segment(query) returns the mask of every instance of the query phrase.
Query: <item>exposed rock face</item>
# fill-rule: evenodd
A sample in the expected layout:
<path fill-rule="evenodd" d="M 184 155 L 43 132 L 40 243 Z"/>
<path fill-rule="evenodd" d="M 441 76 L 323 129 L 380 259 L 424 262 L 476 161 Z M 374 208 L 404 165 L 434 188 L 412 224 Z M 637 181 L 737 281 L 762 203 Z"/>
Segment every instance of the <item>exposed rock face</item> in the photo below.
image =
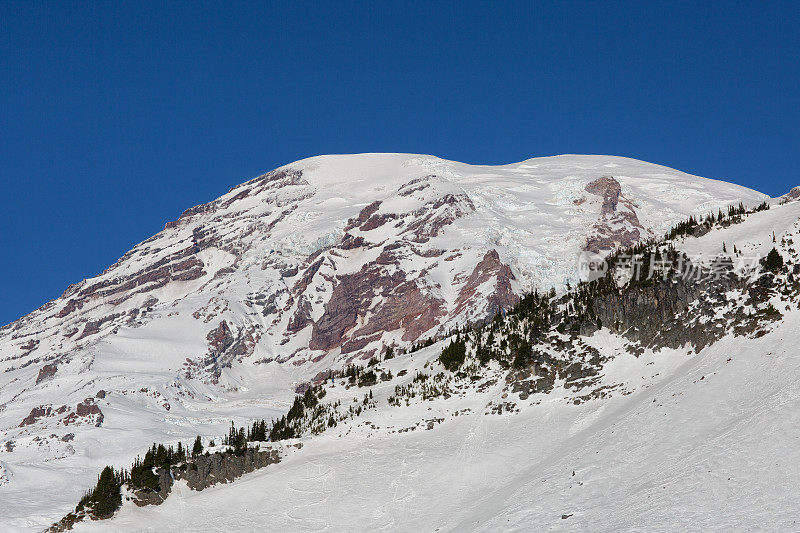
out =
<path fill-rule="evenodd" d="M 208 344 L 208 352 L 199 362 L 191 360 L 187 363 L 189 367 L 184 374 L 188 377 L 208 377 L 212 383 L 216 383 L 224 368 L 230 368 L 235 360 L 252 354 L 259 337 L 257 332 L 258 326 L 254 325 L 248 328 L 241 328 L 235 333 L 224 319 L 217 327 L 209 332 L 206 337 Z"/>
<path fill-rule="evenodd" d="M 780 314 L 760 311 L 750 313 L 747 309 L 763 309 L 779 289 L 772 274 L 764 273 L 755 281 L 734 274 L 730 258 L 714 266 L 717 272 L 727 272 L 718 276 L 702 275 L 695 278 L 678 277 L 656 280 L 648 285 L 631 285 L 618 292 L 612 292 L 595 298 L 590 302 L 600 324 L 622 334 L 636 345 L 655 348 L 677 348 L 687 345 L 698 351 L 732 331 L 738 335 L 752 334 L 771 321 L 780 319 Z M 588 336 L 597 330 L 598 322 L 594 320 L 572 322 L 568 330 Z M 800 282 L 791 279 L 786 283 L 794 294 L 800 293 Z"/>
<path fill-rule="evenodd" d="M 150 505 L 159 505 L 167 498 L 171 491 L 173 483 L 173 478 L 170 470 L 163 468 L 157 470 L 159 491 L 143 490 L 138 490 L 134 491 L 134 498 L 131 500 L 139 507 Z"/>
<path fill-rule="evenodd" d="M 555 306 L 561 310 L 549 316 L 550 326 L 538 331 L 529 339 L 533 345 L 532 354 L 521 367 L 516 364 L 506 376 L 507 389 L 524 400 L 531 394 L 550 392 L 557 380 L 563 379 L 565 387 L 577 391 L 588 388 L 590 392 L 573 398 L 575 403 L 606 396 L 619 385 L 598 386 L 606 360 L 598 350 L 583 341 L 601 326 L 619 334 L 628 341 L 626 351 L 638 356 L 646 347 L 657 351 L 663 348 L 688 348 L 698 351 L 727 335 L 758 337 L 765 334 L 773 322 L 781 320 L 781 312 L 770 304 L 777 296 L 786 301 L 800 296 L 800 282 L 787 267 L 777 273 L 763 272 L 755 278 L 737 274 L 729 257 L 720 257 L 709 266 L 691 265 L 688 270 L 699 272 L 697 276 L 671 276 L 654 279 L 649 282 L 628 284 L 620 289 L 586 291 L 580 301 L 587 307 L 577 314 L 571 306 L 576 303 L 567 296 L 557 299 Z"/>
<path fill-rule="evenodd" d="M 632 203 L 622 195 L 622 189 L 620 183 L 611 176 L 604 176 L 586 185 L 585 190 L 590 193 L 602 197 L 602 203 L 600 219 L 594 226 L 592 232 L 587 238 L 584 250 L 595 253 L 612 250 L 622 247 L 628 247 L 651 235 L 641 224 Z"/>
<path fill-rule="evenodd" d="M 390 221 L 399 220 L 394 229 L 394 242 L 382 244 L 382 251 L 374 260 L 364 264 L 358 272 L 337 276 L 333 282 L 333 289 L 322 314 L 313 324 L 309 346 L 311 350 L 330 350 L 341 347 L 342 354 L 353 354 L 380 340 L 385 332 L 402 331 L 401 340 L 413 341 L 443 323 L 448 315 L 446 302 L 434 292 L 419 274 L 406 272 L 399 266 L 409 259 L 425 258 L 429 269 L 435 267 L 443 251 L 436 249 L 420 249 L 419 246 L 442 234 L 445 227 L 474 210 L 471 200 L 463 195 L 447 194 L 432 201 L 428 201 L 411 213 L 381 212 L 381 202 L 375 202 L 362 209 L 358 216 L 350 220 L 344 229 L 348 232 L 341 239 L 345 250 L 369 249 L 374 246 L 365 236 L 348 233 L 352 231 L 367 232 L 380 228 Z M 312 322 L 310 310 L 302 299 L 298 299 L 297 311 L 290 324 L 293 331 Z M 323 263 L 321 257 L 306 272 L 294 289 L 307 288 Z M 505 284 L 501 280 L 498 294 L 503 294 Z M 374 349 L 361 355 L 365 358 L 374 353 Z M 494 272 L 503 275 L 511 274 L 507 272 Z M 406 219 L 411 221 L 407 224 L 402 224 Z"/>
<path fill-rule="evenodd" d="M 95 402 L 95 398 L 87 398 L 76 406 L 75 411 L 68 414 L 61 422 L 65 425 L 72 425 L 78 423 L 86 423 L 91 424 L 97 427 L 101 426 L 104 420 L 104 416 L 99 406 Z"/>
<path fill-rule="evenodd" d="M 493 249 L 486 252 L 481 262 L 477 264 L 459 293 L 456 303 L 456 313 L 465 312 L 469 309 L 480 308 L 485 301 L 485 318 L 491 318 L 501 309 L 507 309 L 513 306 L 519 299 L 512 289 L 511 281 L 515 279 L 510 267 L 501 262 L 497 251 Z M 493 289 L 489 292 L 487 297 L 479 291 L 480 287 L 487 283 L 495 285 Z"/>
<path fill-rule="evenodd" d="M 50 415 L 52 411 L 51 406 L 39 406 L 33 408 L 29 414 L 29 415 L 25 417 L 19 425 L 19 427 L 23 427 L 27 425 L 32 425 L 39 419 Z"/>
<path fill-rule="evenodd" d="M 782 202 L 787 203 L 787 202 L 796 201 L 800 198 L 800 186 L 792 188 L 789 192 L 781 197 Z"/>
<path fill-rule="evenodd" d="M 388 273 L 380 264 L 372 264 L 364 267 L 359 273 L 342 277 L 337 284 L 321 318 L 315 323 L 309 347 L 314 350 L 328 350 L 340 346 L 349 338 L 350 345 L 343 347 L 343 351 L 350 352 L 360 349 L 369 342 L 370 336 L 403 328 L 403 340 L 416 340 L 421 334 L 435 326 L 445 313 L 443 301 L 432 296 L 427 298 L 415 281 L 405 280 L 401 272 Z M 357 323 L 369 315 L 369 321 L 361 327 L 356 327 Z M 379 306 L 373 306 L 374 295 L 382 298 Z M 367 341 L 362 345 L 358 340 Z"/>
<path fill-rule="evenodd" d="M 73 412 L 65 405 L 55 408 L 51 405 L 42 405 L 33 408 L 29 414 L 23 419 L 19 425 L 21 427 L 32 425 L 41 420 L 52 418 L 56 419 L 65 426 L 83 423 L 94 425 L 98 427 L 103 423 L 104 416 L 100 408 L 95 402 L 95 398 L 88 398 L 77 404 L 76 408 Z"/>
<path fill-rule="evenodd" d="M 52 378 L 56 374 L 57 368 L 57 364 L 48 364 L 43 366 L 40 370 L 38 375 L 36 379 L 36 385 L 42 382 Z"/>
<path fill-rule="evenodd" d="M 218 355 L 224 352 L 234 342 L 234 338 L 230 329 L 226 321 L 222 320 L 217 328 L 213 330 L 206 336 L 212 353 Z"/>
<path fill-rule="evenodd" d="M 593 181 L 586 185 L 585 190 L 588 192 L 602 197 L 603 201 L 601 214 L 605 217 L 611 217 L 616 213 L 618 204 L 621 194 L 621 186 L 617 180 L 610 176 L 604 176 Z"/>
<path fill-rule="evenodd" d="M 220 483 L 228 483 L 233 481 L 245 474 L 272 464 L 280 462 L 281 458 L 280 452 L 274 449 L 258 450 L 250 448 L 241 456 L 237 456 L 231 453 L 216 453 L 207 456 L 203 455 L 195 458 L 186 470 L 174 470 L 175 479 L 185 479 L 189 487 L 194 490 L 201 490 Z"/>

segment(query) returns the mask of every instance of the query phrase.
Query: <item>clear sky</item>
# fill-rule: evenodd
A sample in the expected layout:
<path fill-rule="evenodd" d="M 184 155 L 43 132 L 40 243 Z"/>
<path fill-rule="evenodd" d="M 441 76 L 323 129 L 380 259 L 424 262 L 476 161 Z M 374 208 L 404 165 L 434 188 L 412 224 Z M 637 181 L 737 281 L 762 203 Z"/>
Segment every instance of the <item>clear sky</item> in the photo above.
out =
<path fill-rule="evenodd" d="M 687 2 L 299 2 L 16 2 L 0 1 L 0 324 L 8 323 L 60 294 L 68 284 L 97 274 L 188 207 L 214 199 L 235 184 L 293 160 L 325 153 L 382 152 L 427 153 L 464 162 L 497 164 L 562 153 L 612 154 L 642 159 L 708 177 L 732 181 L 775 196 L 799 184 L 800 105 L 800 2 Z"/>

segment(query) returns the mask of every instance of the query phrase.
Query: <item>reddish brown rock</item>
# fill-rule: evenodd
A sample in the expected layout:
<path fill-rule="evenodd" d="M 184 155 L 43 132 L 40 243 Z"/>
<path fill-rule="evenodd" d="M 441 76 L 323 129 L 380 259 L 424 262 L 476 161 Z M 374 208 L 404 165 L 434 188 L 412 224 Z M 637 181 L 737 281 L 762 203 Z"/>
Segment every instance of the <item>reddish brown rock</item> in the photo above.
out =
<path fill-rule="evenodd" d="M 52 411 L 51 406 L 39 406 L 33 408 L 27 417 L 25 417 L 19 425 L 19 427 L 23 427 L 27 425 L 31 425 L 41 418 L 46 417 L 51 415 Z"/>
<path fill-rule="evenodd" d="M 621 194 L 621 186 L 617 180 L 610 176 L 604 176 L 593 181 L 586 185 L 585 190 L 590 193 L 603 197 L 602 215 L 611 216 L 615 211 Z"/>
<path fill-rule="evenodd" d="M 322 265 L 324 259 L 320 257 L 308 266 L 302 275 L 294 285 L 292 289 L 293 293 L 298 295 L 304 293 L 314 276 Z"/>
<path fill-rule="evenodd" d="M 38 384 L 42 382 L 50 379 L 56 374 L 57 368 L 57 364 L 45 364 L 40 370 L 35 383 Z"/>
<path fill-rule="evenodd" d="M 362 209 L 358 216 L 350 219 L 344 229 L 346 232 L 352 229 L 360 226 L 366 222 L 372 214 L 374 214 L 379 208 L 382 202 L 380 201 L 375 201 L 370 204 Z"/>
<path fill-rule="evenodd" d="M 97 320 L 88 321 L 84 327 L 83 331 L 78 339 L 80 339 L 97 333 L 101 331 L 101 326 L 106 323 L 114 320 L 119 317 L 124 316 L 120 313 L 113 314 L 107 315 Z"/>
<path fill-rule="evenodd" d="M 594 225 L 583 249 L 596 253 L 633 245 L 641 240 L 646 231 L 641 224 L 631 202 L 622 195 L 621 186 L 617 180 L 610 176 L 604 176 L 586 185 L 585 191 L 603 197 L 603 202 L 599 221 Z"/>
<path fill-rule="evenodd" d="M 514 293 L 510 282 L 515 279 L 509 266 L 501 262 L 498 252 L 493 249 L 486 252 L 482 260 L 477 264 L 461 289 L 455 303 L 455 314 L 461 314 L 476 306 L 486 300 L 486 310 L 484 318 L 491 318 L 502 308 L 508 309 L 516 303 L 517 297 Z M 494 282 L 494 289 L 487 295 L 480 293 L 479 288 L 487 282 Z"/>
<path fill-rule="evenodd" d="M 298 300 L 298 304 L 294 314 L 288 322 L 286 330 L 291 333 L 296 333 L 308 326 L 311 322 L 311 304 L 302 294 Z"/>
<path fill-rule="evenodd" d="M 363 224 L 358 228 L 362 231 L 369 231 L 373 229 L 377 228 L 383 225 L 388 221 L 396 219 L 396 215 L 392 214 L 374 214 Z"/>
<path fill-rule="evenodd" d="M 82 402 L 77 405 L 75 411 L 70 413 L 60 421 L 66 426 L 71 425 L 79 422 L 81 418 L 86 419 L 85 422 L 90 423 L 100 428 L 104 419 L 104 416 L 100 408 L 95 402 L 94 398 L 87 398 Z"/>
<path fill-rule="evenodd" d="M 59 318 L 63 318 L 70 314 L 83 305 L 82 301 L 79 302 L 74 299 L 69 299 L 65 305 L 59 312 L 56 316 Z"/>
<path fill-rule="evenodd" d="M 443 228 L 457 219 L 475 210 L 473 203 L 466 194 L 447 194 L 427 203 L 421 208 L 413 213 L 414 220 L 407 227 L 403 234 L 409 234 L 411 242 L 423 243 L 440 234 Z"/>
<path fill-rule="evenodd" d="M 230 329 L 226 321 L 222 320 L 218 327 L 208 333 L 207 338 L 210 347 L 213 352 L 221 353 L 227 349 L 233 342 L 234 338 Z"/>
<path fill-rule="evenodd" d="M 394 269 L 390 274 L 381 264 L 376 262 L 364 266 L 358 273 L 340 277 L 322 316 L 314 325 L 309 346 L 312 350 L 329 350 L 340 346 L 349 352 L 362 348 L 385 332 L 404 329 L 403 340 L 415 340 L 423 333 L 436 326 L 446 314 L 444 301 L 422 291 L 415 280 L 407 280 L 403 272 Z M 359 318 L 369 315 L 369 320 L 362 326 L 354 330 Z M 372 308 L 375 295 L 381 298 Z"/>

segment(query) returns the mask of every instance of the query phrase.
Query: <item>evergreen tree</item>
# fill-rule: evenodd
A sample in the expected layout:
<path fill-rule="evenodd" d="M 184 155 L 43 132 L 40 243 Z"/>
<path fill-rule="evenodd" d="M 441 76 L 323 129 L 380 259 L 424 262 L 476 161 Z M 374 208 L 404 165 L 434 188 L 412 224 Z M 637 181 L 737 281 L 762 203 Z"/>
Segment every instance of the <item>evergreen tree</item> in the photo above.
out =
<path fill-rule="evenodd" d="M 439 358 L 439 360 L 446 369 L 453 372 L 459 369 L 464 362 L 466 357 L 466 344 L 458 335 L 455 340 L 451 342 L 448 346 L 444 348 Z"/>
<path fill-rule="evenodd" d="M 778 251 L 773 247 L 771 251 L 767 254 L 766 258 L 762 260 L 763 267 L 767 270 L 774 273 L 778 272 L 784 265 L 784 261 L 782 257 Z"/>
<path fill-rule="evenodd" d="M 76 510 L 79 510 L 85 507 L 91 509 L 95 517 L 100 518 L 107 518 L 113 515 L 116 510 L 121 506 L 121 494 L 122 474 L 115 472 L 112 467 L 107 466 L 102 470 L 95 488 L 85 495 L 80 502 Z"/>
<path fill-rule="evenodd" d="M 148 451 L 143 462 L 137 457 L 131 469 L 128 482 L 131 488 L 156 492 L 159 490 L 159 481 L 158 477 L 153 471 L 153 455 Z"/>
<path fill-rule="evenodd" d="M 392 346 L 387 346 L 385 350 L 384 356 L 384 360 L 388 360 L 394 358 L 394 350 Z"/>
<path fill-rule="evenodd" d="M 201 437 L 198 435 L 195 440 L 192 450 L 192 454 L 194 458 L 195 457 L 199 455 L 203 452 L 203 446 L 202 444 Z"/>

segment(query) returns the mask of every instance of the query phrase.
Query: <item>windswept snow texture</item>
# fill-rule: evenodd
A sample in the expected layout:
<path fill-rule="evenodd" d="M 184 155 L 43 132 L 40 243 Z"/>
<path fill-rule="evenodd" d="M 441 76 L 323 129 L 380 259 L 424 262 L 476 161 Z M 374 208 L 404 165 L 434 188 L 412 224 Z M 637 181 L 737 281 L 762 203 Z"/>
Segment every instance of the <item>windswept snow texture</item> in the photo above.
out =
<path fill-rule="evenodd" d="M 244 183 L 210 203 L 190 208 L 156 235 L 135 247 L 101 275 L 69 286 L 61 297 L 0 330 L 0 522 L 5 530 L 40 530 L 70 511 L 105 463 L 124 467 L 153 442 L 187 442 L 197 434 L 219 437 L 231 423 L 279 416 L 289 408 L 296 387 L 327 369 L 367 359 L 389 344 L 400 346 L 442 335 L 454 327 L 485 320 L 529 289 L 561 288 L 577 280 L 576 261 L 582 250 L 608 250 L 662 234 L 677 221 L 741 202 L 754 206 L 767 196 L 739 186 L 689 175 L 666 167 L 619 157 L 570 155 L 533 159 L 505 166 L 476 166 L 413 154 L 366 154 L 316 157 L 293 163 Z M 484 476 L 485 486 L 454 482 L 448 493 L 463 505 L 489 489 L 507 486 L 497 476 L 523 471 L 513 461 L 554 454 L 573 424 L 589 427 L 613 406 L 549 407 L 543 404 L 517 418 L 460 419 L 452 424 L 452 436 L 431 432 L 372 437 L 370 444 L 324 435 L 319 445 L 265 472 L 243 479 L 241 483 L 276 483 L 275 503 L 294 497 L 299 503 L 282 507 L 275 528 L 304 529 L 332 517 L 330 508 L 319 503 L 358 491 L 375 504 L 370 518 L 352 524 L 413 527 L 415 505 L 440 510 L 442 527 L 455 527 L 452 503 L 438 502 L 426 488 L 445 472 L 471 472 L 446 461 L 435 467 L 437 454 L 469 456 L 468 443 L 488 462 L 478 461 L 476 476 Z M 163 508 L 137 511 L 142 520 L 185 503 L 189 521 L 212 511 L 204 499 L 225 487 L 171 499 Z M 395 477 L 358 477 L 359 469 L 380 467 Z M 388 467 L 383 452 L 408 441 L 407 457 L 397 452 Z M 248 514 L 229 522 L 247 530 Z M 350 461 L 357 470 L 325 470 Z M 318 494 L 303 484 L 321 478 Z M 244 505 L 257 495 L 230 497 Z M 578 510 L 564 524 L 579 520 Z M 430 445 L 432 456 L 421 453 Z"/>

